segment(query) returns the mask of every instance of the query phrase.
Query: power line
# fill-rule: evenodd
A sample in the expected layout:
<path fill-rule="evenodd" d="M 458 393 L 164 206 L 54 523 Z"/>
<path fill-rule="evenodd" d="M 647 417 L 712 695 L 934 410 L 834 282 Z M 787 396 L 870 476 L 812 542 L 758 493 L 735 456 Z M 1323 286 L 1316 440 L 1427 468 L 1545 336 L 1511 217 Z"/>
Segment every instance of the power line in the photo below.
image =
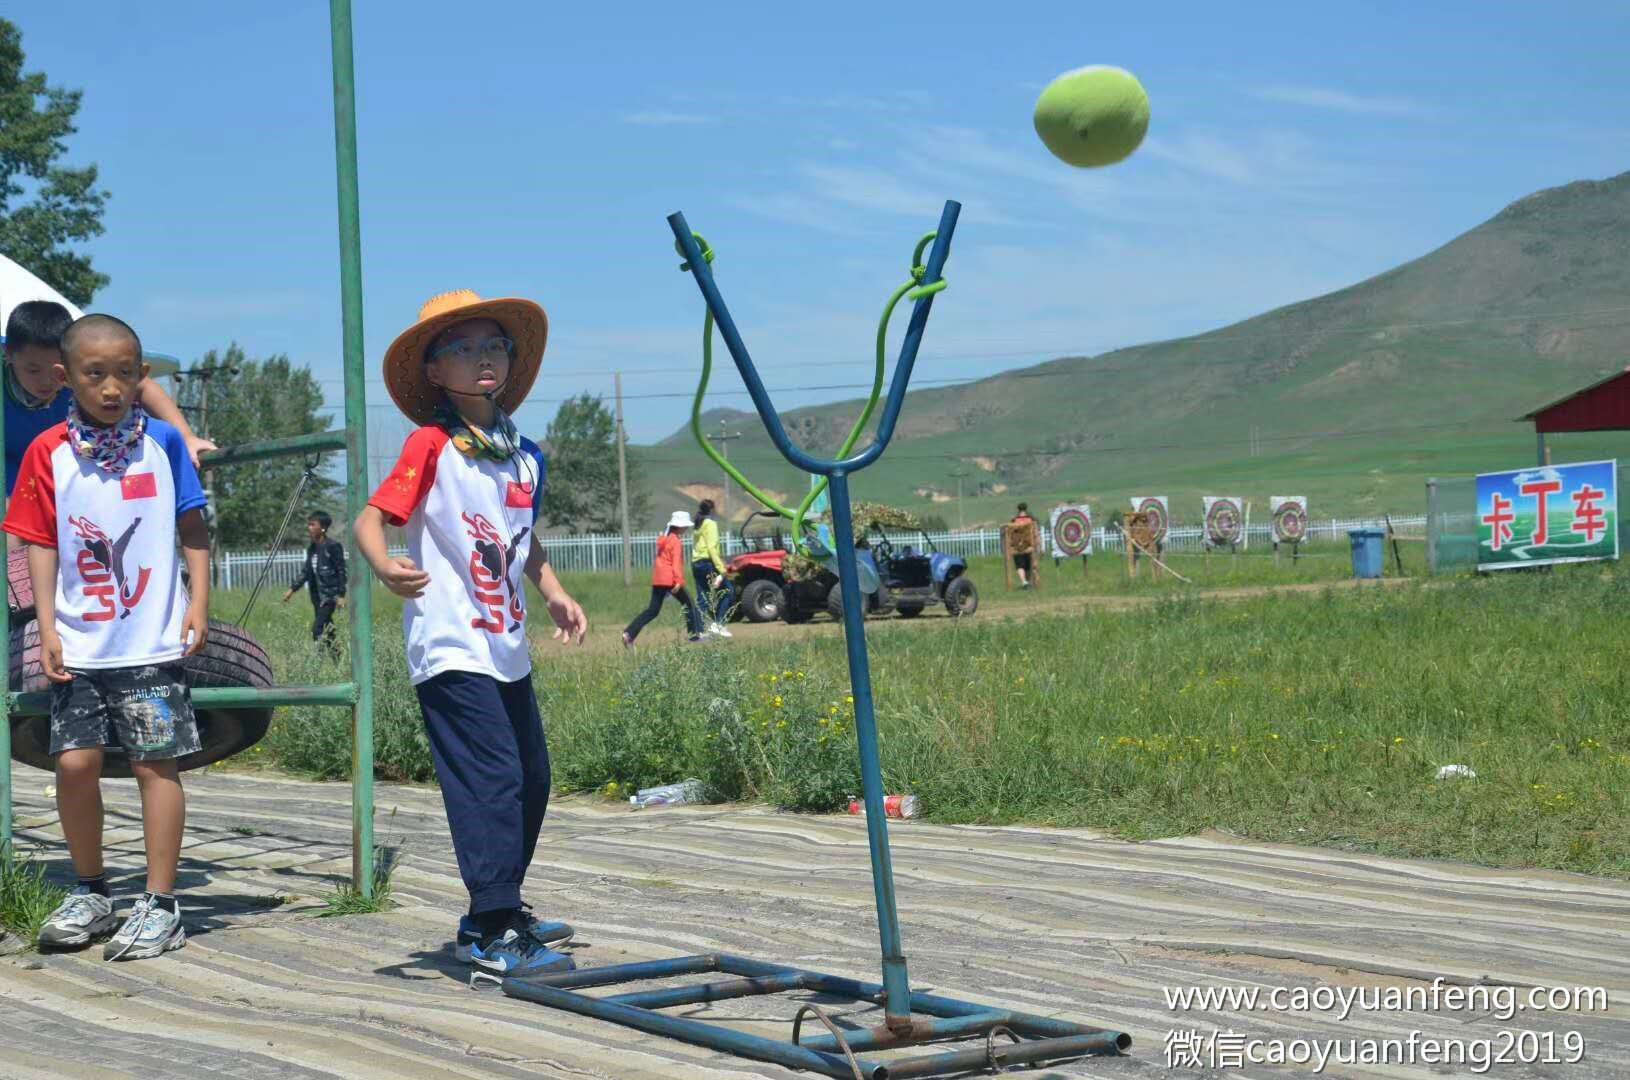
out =
<path fill-rule="evenodd" d="M 1115 347 L 1094 355 L 1101 356 L 1133 349 L 1144 349 L 1162 345 L 1204 345 L 1214 341 L 1290 338 L 1344 334 L 1367 334 L 1544 319 L 1585 318 L 1630 312 L 1630 305 L 1576 311 L 1519 313 L 1442 320 L 1349 327 L 1245 331 L 1213 330 L 1177 338 L 1160 339 Z M 1013 359 L 1034 356 L 1049 356 L 1059 359 L 1093 359 L 1092 355 L 1080 353 L 1074 346 L 1032 348 L 1006 352 L 979 350 L 960 352 L 924 352 L 917 362 L 962 359 Z M 696 364 L 679 367 L 622 367 L 624 374 L 694 374 L 700 369 Z M 554 369 L 545 367 L 550 376 L 611 377 L 607 369 Z M 821 367 L 873 367 L 875 360 L 822 360 Z M 1562 330 L 1586 330 L 1628 325 L 1629 320 L 1556 328 Z M 329 385 L 342 385 L 343 379 L 322 378 L 314 381 Z M 999 373 L 981 378 L 1014 377 L 1018 373 Z M 383 386 L 383 379 L 368 378 L 368 385 Z M 1253 316 L 1251 322 L 1268 316 Z"/>

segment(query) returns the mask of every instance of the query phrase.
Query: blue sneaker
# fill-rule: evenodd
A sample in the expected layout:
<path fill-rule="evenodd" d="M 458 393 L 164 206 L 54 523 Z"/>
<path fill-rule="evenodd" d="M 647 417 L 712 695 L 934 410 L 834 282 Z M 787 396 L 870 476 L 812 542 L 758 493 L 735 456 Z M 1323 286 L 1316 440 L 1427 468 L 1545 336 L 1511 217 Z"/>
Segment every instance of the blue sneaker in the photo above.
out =
<path fill-rule="evenodd" d="M 477 969 L 503 977 L 535 975 L 573 970 L 576 964 L 569 956 L 552 950 L 532 937 L 522 928 L 512 925 L 501 935 L 473 943 L 470 947 L 470 963 Z"/>
<path fill-rule="evenodd" d="M 573 938 L 575 931 L 571 925 L 563 922 L 543 922 L 536 919 L 523 904 L 522 912 L 528 924 L 528 933 L 540 944 L 545 945 L 566 943 Z M 457 961 L 466 963 L 471 961 L 471 947 L 481 940 L 482 935 L 473 917 L 467 914 L 460 917 L 455 943 L 455 957 Z"/>

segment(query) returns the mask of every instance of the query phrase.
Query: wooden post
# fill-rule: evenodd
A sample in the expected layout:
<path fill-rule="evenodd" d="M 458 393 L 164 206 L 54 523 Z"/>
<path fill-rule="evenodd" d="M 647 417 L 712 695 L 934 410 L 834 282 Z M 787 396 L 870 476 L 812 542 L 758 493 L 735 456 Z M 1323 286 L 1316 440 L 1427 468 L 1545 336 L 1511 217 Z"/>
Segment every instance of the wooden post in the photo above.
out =
<path fill-rule="evenodd" d="M 1041 576 L 1039 572 L 1041 540 L 1039 529 L 1039 522 L 1033 519 L 1030 527 L 1032 534 L 1032 553 L 1031 586 L 1039 591 Z"/>
<path fill-rule="evenodd" d="M 1004 580 L 1006 589 L 1010 591 L 1013 589 L 1012 571 L 1012 561 L 1009 546 L 1009 525 L 1003 525 L 1000 530 L 1001 542 L 1001 549 L 1004 566 Z"/>
<path fill-rule="evenodd" d="M 1402 563 L 1399 545 L 1395 530 L 1390 519 L 1390 513 L 1385 516 L 1388 535 L 1392 545 L 1397 570 L 1400 577 L 1406 576 Z"/>

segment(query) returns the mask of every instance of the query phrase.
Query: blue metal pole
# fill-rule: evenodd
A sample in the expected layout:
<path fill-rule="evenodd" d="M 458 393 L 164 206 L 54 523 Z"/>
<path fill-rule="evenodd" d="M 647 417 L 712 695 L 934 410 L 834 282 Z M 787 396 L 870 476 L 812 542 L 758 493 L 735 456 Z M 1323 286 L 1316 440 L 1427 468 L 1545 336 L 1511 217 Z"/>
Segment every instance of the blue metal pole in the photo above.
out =
<path fill-rule="evenodd" d="M 864 633 L 864 598 L 859 587 L 847 474 L 835 469 L 830 476 L 831 503 L 843 608 L 844 634 L 855 706 L 855 721 L 881 949 L 883 984 L 886 992 L 885 1021 L 890 1028 L 910 1024 L 910 990 L 905 957 L 902 952 L 884 802 L 884 791 L 877 740 L 873 698 Z"/>
<path fill-rule="evenodd" d="M 830 477 L 830 494 L 852 688 L 856 704 L 856 722 L 882 958 L 886 1024 L 892 1029 L 909 1027 L 911 996 L 905 958 L 902 953 L 887 828 L 870 677 L 864 637 L 862 597 L 860 592 L 847 477 L 877 460 L 892 438 L 932 305 L 933 292 L 917 295 L 875 439 L 863 452 L 842 461 L 818 459 L 792 444 L 712 275 L 710 264 L 681 212 L 667 218 L 682 253 L 771 438 L 784 457 L 804 471 Z M 925 266 L 923 287 L 939 282 L 960 212 L 960 203 L 947 200 Z"/>

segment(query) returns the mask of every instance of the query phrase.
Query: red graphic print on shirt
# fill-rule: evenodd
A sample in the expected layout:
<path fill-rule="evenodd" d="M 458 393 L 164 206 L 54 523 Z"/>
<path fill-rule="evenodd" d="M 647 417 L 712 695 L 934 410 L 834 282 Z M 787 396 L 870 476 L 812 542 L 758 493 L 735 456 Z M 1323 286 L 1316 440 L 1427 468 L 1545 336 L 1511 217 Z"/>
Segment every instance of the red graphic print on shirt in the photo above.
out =
<path fill-rule="evenodd" d="M 529 530 L 526 526 L 505 546 L 503 536 L 487 518 L 480 514 L 462 513 L 461 517 L 472 540 L 472 549 L 469 567 L 478 616 L 470 622 L 473 629 L 483 629 L 492 634 L 504 634 L 506 614 L 513 621 L 507 629 L 511 632 L 519 630 L 525 614 L 521 593 L 509 577 L 519 545 Z"/>
<path fill-rule="evenodd" d="M 126 617 L 140 602 L 146 590 L 151 574 L 151 568 L 139 566 L 136 583 L 132 588 L 124 566 L 124 552 L 142 519 L 136 518 L 117 540 L 112 540 L 98 525 L 84 517 L 70 517 L 69 524 L 85 545 L 77 554 L 77 568 L 84 582 L 83 593 L 101 604 L 101 609 L 88 612 L 84 617 L 87 622 L 103 622 Z"/>

